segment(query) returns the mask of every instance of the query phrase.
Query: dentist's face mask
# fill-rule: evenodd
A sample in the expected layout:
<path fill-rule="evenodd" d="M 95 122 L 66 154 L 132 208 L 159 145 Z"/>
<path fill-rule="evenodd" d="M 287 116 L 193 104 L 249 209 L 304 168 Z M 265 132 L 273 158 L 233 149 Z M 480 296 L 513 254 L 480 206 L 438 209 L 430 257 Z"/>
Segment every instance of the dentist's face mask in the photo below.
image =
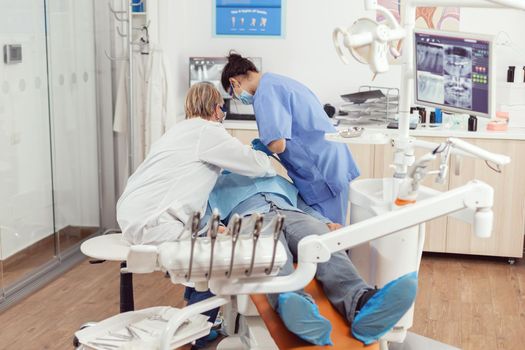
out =
<path fill-rule="evenodd" d="M 226 111 L 227 109 L 225 105 L 218 105 L 219 109 L 220 109 L 220 113 L 217 113 L 217 117 L 215 117 L 215 121 L 222 123 L 226 117 L 227 111 Z"/>
<path fill-rule="evenodd" d="M 236 93 L 232 82 L 230 85 L 230 90 L 229 92 L 230 96 L 234 97 L 238 100 L 243 104 L 245 105 L 249 105 L 253 104 L 253 99 L 254 99 L 253 95 L 247 92 L 246 90 L 242 89 L 241 93 L 239 94 Z M 239 88 L 241 88 L 240 86 L 239 84 Z"/>

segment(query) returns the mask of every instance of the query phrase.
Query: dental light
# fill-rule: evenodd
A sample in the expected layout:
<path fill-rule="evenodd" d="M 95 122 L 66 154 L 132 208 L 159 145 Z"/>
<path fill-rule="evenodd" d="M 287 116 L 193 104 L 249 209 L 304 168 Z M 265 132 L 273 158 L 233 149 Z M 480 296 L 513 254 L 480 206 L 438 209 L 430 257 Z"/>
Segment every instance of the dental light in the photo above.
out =
<path fill-rule="evenodd" d="M 396 58 L 400 56 L 395 44 L 406 36 L 406 31 L 402 28 L 389 10 L 382 6 L 378 5 L 376 1 L 366 1 L 365 3 L 367 8 L 374 9 L 381 13 L 386 19 L 386 24 L 379 23 L 369 18 L 360 18 L 347 29 L 340 28 L 336 28 L 333 33 L 333 41 L 338 55 L 342 61 L 346 64 L 350 63 L 348 56 L 345 52 L 347 51 L 359 62 L 369 65 L 374 74 L 383 73 L 389 71 L 389 62 L 391 57 Z"/>

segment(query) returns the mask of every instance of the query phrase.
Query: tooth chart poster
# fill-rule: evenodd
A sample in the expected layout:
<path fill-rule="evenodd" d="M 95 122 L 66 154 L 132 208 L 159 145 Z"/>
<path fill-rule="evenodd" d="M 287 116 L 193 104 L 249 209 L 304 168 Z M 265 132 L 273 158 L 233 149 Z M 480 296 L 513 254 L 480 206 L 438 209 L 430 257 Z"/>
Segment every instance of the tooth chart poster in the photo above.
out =
<path fill-rule="evenodd" d="M 459 31 L 460 9 L 455 7 L 418 7 L 416 13 L 416 26 L 419 28 L 424 28 L 441 30 L 446 31 Z M 378 0 L 378 3 L 391 11 L 399 22 L 402 20 L 401 15 L 404 11 L 404 5 L 405 1 L 401 0 Z M 383 21 L 383 16 L 377 16 L 379 21 Z"/>
<path fill-rule="evenodd" d="M 215 35 L 220 36 L 271 36 L 278 37 L 283 35 L 283 0 L 215 0 Z"/>

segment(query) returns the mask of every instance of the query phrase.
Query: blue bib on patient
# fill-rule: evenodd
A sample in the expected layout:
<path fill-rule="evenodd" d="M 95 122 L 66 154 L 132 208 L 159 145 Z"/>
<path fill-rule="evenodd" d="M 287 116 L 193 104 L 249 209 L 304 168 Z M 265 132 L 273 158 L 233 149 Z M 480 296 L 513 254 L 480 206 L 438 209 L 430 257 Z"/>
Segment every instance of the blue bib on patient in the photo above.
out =
<path fill-rule="evenodd" d="M 252 178 L 232 173 L 227 174 L 222 174 L 219 178 L 212 192 L 209 197 L 209 204 L 212 209 L 218 209 L 222 218 L 228 217 L 233 209 L 242 202 L 251 197 L 257 194 L 264 193 L 272 193 L 280 196 L 288 202 L 291 206 L 297 207 L 297 201 L 298 191 L 295 186 L 285 179 L 279 176 L 260 178 Z"/>

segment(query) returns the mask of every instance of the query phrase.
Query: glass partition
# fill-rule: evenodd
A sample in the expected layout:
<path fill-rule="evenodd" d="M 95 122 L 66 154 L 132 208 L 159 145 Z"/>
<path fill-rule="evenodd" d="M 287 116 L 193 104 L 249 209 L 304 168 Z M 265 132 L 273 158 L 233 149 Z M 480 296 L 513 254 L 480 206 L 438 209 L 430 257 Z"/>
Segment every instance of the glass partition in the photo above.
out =
<path fill-rule="evenodd" d="M 64 254 L 81 241 L 98 230 L 100 221 L 99 208 L 99 184 L 98 171 L 95 67 L 93 0 L 47 0 L 48 34 L 48 50 L 52 140 L 55 229 L 58 235 L 60 253 Z"/>
<path fill-rule="evenodd" d="M 0 50 L 8 53 L 0 62 L 0 286 L 6 296 L 23 287 L 40 275 L 58 266 L 64 258 L 77 251 L 80 242 L 100 229 L 98 152 L 93 0 L 0 0 Z"/>
<path fill-rule="evenodd" d="M 0 230 L 4 288 L 8 288 L 26 279 L 42 267 L 56 261 L 55 239 L 53 219 L 52 167 L 47 75 L 45 15 L 45 5 L 43 1 L 26 0 L 18 1 L 0 0 L 0 45 L 5 52 L 18 48 L 19 55 L 13 55 L 10 60 L 0 62 L 0 204 Z"/>

